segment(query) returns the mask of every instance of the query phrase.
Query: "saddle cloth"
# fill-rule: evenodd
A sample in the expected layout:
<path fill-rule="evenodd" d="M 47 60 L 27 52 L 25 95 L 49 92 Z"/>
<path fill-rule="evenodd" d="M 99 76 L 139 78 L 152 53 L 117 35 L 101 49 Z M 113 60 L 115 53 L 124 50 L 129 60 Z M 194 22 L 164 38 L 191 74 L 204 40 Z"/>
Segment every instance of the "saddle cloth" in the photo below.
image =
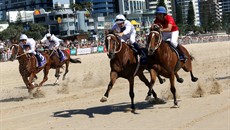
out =
<path fill-rule="evenodd" d="M 40 59 L 41 59 L 40 64 L 37 58 L 36 58 L 37 61 L 36 67 L 43 67 L 47 63 L 46 58 L 40 52 L 36 52 Z M 35 57 L 36 57 L 36 56 Z"/>

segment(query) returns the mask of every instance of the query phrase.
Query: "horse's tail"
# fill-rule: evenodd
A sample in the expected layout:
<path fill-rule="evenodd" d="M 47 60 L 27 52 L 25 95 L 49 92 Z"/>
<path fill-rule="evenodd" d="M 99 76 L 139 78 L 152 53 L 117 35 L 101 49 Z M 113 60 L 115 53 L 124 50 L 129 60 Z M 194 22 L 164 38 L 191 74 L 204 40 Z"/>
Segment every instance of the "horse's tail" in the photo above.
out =
<path fill-rule="evenodd" d="M 73 63 L 81 63 L 81 60 L 80 62 L 79 58 L 74 59 L 70 58 L 70 62 Z"/>

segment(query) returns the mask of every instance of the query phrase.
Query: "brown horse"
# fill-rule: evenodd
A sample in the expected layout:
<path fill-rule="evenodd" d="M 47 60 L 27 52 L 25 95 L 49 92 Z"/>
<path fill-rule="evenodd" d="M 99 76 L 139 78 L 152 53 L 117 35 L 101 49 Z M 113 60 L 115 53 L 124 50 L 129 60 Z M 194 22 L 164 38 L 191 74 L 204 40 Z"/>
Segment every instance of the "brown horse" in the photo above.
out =
<path fill-rule="evenodd" d="M 154 31 L 157 26 L 152 26 L 150 30 L 150 34 L 148 36 L 148 46 L 149 63 L 155 71 L 158 74 L 170 79 L 170 83 L 171 87 L 170 89 L 173 95 L 174 99 L 174 105 L 177 106 L 176 93 L 175 85 L 174 80 L 174 75 L 178 76 L 177 73 L 181 67 L 184 71 L 189 72 L 190 72 L 191 78 L 192 81 L 195 82 L 199 79 L 195 77 L 194 76 L 192 72 L 192 62 L 193 58 L 189 53 L 183 46 L 183 48 L 185 51 L 187 56 L 189 56 L 186 62 L 182 61 L 179 60 L 178 56 L 175 52 L 166 42 L 162 41 L 162 36 L 160 31 Z M 154 73 L 154 71 L 149 71 L 152 73 Z"/>
<path fill-rule="evenodd" d="M 108 56 L 111 60 L 110 61 L 110 69 L 111 67 L 110 76 L 110 81 L 108 85 L 108 87 L 104 95 L 101 99 L 100 101 L 103 102 L 107 101 L 107 99 L 109 95 L 109 93 L 113 86 L 117 78 L 121 77 L 127 79 L 129 82 L 129 95 L 131 99 L 131 107 L 133 113 L 135 111 L 134 98 L 134 76 L 138 76 L 140 80 L 144 82 L 146 86 L 150 89 L 151 88 L 153 83 L 150 83 L 145 76 L 143 72 L 148 67 L 146 66 L 147 65 L 143 66 L 142 65 L 138 67 L 138 63 L 135 52 L 133 50 L 129 45 L 124 42 L 121 42 L 121 41 L 115 33 L 112 32 L 106 33 L 105 41 L 106 47 L 107 45 Z M 152 93 L 154 97 L 156 97 L 156 93 L 152 90 Z M 150 77 L 157 77 L 154 75 Z M 156 81 L 154 80 L 156 79 L 152 80 L 150 81 Z"/>
<path fill-rule="evenodd" d="M 28 90 L 30 94 L 33 94 L 32 89 L 33 91 L 35 87 L 32 82 L 36 75 L 36 74 L 42 70 L 44 71 L 44 75 L 43 80 L 39 83 L 38 88 L 40 88 L 43 84 L 45 82 L 48 80 L 48 74 L 50 67 L 50 59 L 48 54 L 44 53 L 41 54 L 46 58 L 46 64 L 43 66 L 38 68 L 37 66 L 36 68 L 37 61 L 35 56 L 24 53 L 23 49 L 20 45 L 16 44 L 13 44 L 10 48 L 12 52 L 12 54 L 10 58 L 11 61 L 13 61 L 16 59 L 18 59 L 19 63 L 19 71 Z"/>
<path fill-rule="evenodd" d="M 81 61 L 77 59 L 73 59 L 71 58 L 69 53 L 65 50 L 62 50 L 62 51 L 66 57 L 66 59 L 62 61 L 61 62 L 57 51 L 58 50 L 52 50 L 48 51 L 50 50 L 46 51 L 49 53 L 51 62 L 51 67 L 52 69 L 56 69 L 55 76 L 57 78 L 54 84 L 54 85 L 58 84 L 58 82 L 60 75 L 60 68 L 62 68 L 62 67 L 65 63 L 65 74 L 64 72 L 63 77 L 62 79 L 64 80 L 66 75 L 69 71 L 69 62 L 74 63 L 81 63 Z"/>

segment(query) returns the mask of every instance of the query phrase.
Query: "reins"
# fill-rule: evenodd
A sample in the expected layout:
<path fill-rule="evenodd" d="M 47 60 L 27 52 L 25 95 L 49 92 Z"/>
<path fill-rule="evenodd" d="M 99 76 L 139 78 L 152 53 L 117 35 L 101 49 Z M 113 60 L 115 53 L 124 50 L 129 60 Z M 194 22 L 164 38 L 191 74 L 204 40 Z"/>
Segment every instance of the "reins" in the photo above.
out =
<path fill-rule="evenodd" d="M 155 34 L 156 32 L 159 36 L 157 43 L 157 44 L 154 49 L 156 49 L 154 50 L 158 49 L 162 42 L 160 41 L 162 41 L 162 37 L 161 32 L 156 31 L 152 31 L 149 33 L 153 33 L 151 39 L 155 36 Z M 150 45 L 149 48 L 151 47 Z M 151 41 L 151 40 L 150 39 L 150 41 Z"/>
<path fill-rule="evenodd" d="M 107 35 L 108 37 L 107 36 L 108 44 L 108 48 L 110 48 L 110 42 L 111 36 L 115 36 L 114 37 L 116 36 L 113 34 L 109 34 Z M 116 49 L 117 51 L 117 47 L 116 45 L 114 49 L 114 52 L 115 54 L 121 51 L 122 47 L 122 43 L 121 41 L 120 43 L 121 43 L 120 46 L 119 50 L 117 52 Z M 117 43 L 118 43 L 119 46 L 119 42 L 116 41 L 115 39 L 115 44 L 117 45 Z"/>
<path fill-rule="evenodd" d="M 18 58 L 26 54 L 28 53 L 25 53 L 18 55 L 19 49 L 18 47 L 17 49 L 16 58 Z M 12 49 L 16 46 L 19 47 L 19 45 L 15 44 L 13 44 Z"/>

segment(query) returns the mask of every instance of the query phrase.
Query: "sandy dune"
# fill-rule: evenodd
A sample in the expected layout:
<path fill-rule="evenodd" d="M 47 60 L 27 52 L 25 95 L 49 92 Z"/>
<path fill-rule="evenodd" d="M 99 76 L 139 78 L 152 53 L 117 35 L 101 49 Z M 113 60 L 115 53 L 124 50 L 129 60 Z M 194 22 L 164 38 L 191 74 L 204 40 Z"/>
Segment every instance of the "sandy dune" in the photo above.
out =
<path fill-rule="evenodd" d="M 178 72 L 184 79 L 184 84 L 176 83 L 176 87 L 179 101 L 179 108 L 175 109 L 169 108 L 173 105 L 173 101 L 170 97 L 169 84 L 168 80 L 163 84 L 156 83 L 154 87 L 158 97 L 167 101 L 165 104 L 149 103 L 144 100 L 148 89 L 138 78 L 135 78 L 135 101 L 137 109 L 137 115 L 124 110 L 130 107 L 130 100 L 128 92 L 129 90 L 128 81 L 120 78 L 115 84 L 111 92 L 107 102 L 101 104 L 100 99 L 103 95 L 107 87 L 109 80 L 109 71 L 110 73 L 109 60 L 105 53 L 76 56 L 82 59 L 82 64 L 70 64 L 70 70 L 65 81 L 60 81 L 60 86 L 52 86 L 55 80 L 54 75 L 54 69 L 49 72 L 49 79 L 41 89 L 45 97 L 32 99 L 28 98 L 28 93 L 19 73 L 18 66 L 18 61 L 10 62 L 0 63 L 0 126 L 0 130 L 55 130 L 90 130 L 94 129 L 99 130 L 126 130 L 130 129 L 135 130 L 199 130 L 230 130 L 230 124 L 230 42 L 221 42 L 217 43 L 211 43 L 184 45 L 194 57 L 193 68 L 194 75 L 199 78 L 198 82 L 194 83 L 190 80 L 190 75 L 182 70 Z M 36 82 L 38 83 L 42 77 L 42 73 L 40 73 Z M 150 73 L 145 73 L 148 78 Z"/>

